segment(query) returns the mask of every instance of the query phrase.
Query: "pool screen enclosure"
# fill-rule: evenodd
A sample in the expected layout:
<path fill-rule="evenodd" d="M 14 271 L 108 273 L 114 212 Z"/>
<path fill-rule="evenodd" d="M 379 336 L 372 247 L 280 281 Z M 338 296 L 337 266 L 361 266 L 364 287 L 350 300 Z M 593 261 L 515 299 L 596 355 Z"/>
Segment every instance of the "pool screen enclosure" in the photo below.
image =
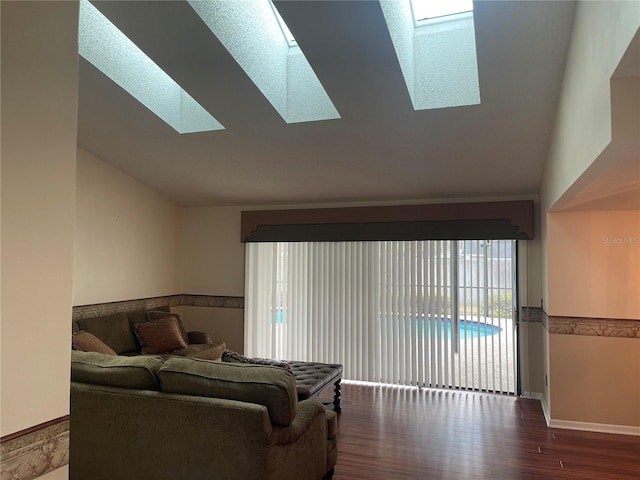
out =
<path fill-rule="evenodd" d="M 272 358 L 344 364 L 344 379 L 395 384 L 509 393 L 517 393 L 515 301 L 516 297 L 516 240 L 430 240 L 423 241 L 323 242 L 271 242 L 246 244 L 245 351 L 249 355 Z"/>

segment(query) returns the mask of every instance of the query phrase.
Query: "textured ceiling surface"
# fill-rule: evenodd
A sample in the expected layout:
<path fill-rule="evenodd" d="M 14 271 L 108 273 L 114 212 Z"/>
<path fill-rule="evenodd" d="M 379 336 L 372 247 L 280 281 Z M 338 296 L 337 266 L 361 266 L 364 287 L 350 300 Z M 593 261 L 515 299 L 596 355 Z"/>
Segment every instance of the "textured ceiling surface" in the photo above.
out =
<path fill-rule="evenodd" d="M 243 205 L 369 201 L 400 201 L 529 195 L 539 193 L 542 173 L 550 142 L 574 12 L 573 1 L 475 1 L 475 26 L 481 105 L 414 111 L 378 1 L 296 1 L 275 2 L 342 118 L 287 125 L 187 2 L 117 1 L 95 2 L 98 8 L 224 126 L 225 130 L 180 135 L 81 57 L 80 64 L 78 144 L 84 149 L 183 205 Z"/>

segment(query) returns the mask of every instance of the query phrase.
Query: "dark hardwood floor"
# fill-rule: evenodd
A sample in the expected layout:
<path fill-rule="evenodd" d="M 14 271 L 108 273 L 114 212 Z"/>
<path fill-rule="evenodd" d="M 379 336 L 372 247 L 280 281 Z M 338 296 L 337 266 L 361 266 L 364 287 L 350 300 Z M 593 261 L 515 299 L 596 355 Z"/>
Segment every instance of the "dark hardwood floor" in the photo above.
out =
<path fill-rule="evenodd" d="M 333 480 L 372 479 L 468 479 L 473 480 L 564 479 L 599 480 L 640 479 L 640 437 L 586 432 L 547 428 L 539 401 L 499 395 L 454 391 L 357 384 L 344 382 L 342 389 L 342 412 L 339 417 L 338 446 L 338 460 Z"/>

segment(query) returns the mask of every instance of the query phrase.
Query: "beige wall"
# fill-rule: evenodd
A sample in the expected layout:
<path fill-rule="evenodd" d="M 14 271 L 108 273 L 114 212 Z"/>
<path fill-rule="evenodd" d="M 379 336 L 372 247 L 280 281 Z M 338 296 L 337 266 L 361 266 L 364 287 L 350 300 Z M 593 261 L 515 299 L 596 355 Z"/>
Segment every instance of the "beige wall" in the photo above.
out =
<path fill-rule="evenodd" d="M 544 392 L 544 368 L 542 352 L 543 352 L 543 325 L 538 322 L 524 322 L 520 324 L 519 335 L 521 358 L 521 384 L 523 395 L 538 398 Z"/>
<path fill-rule="evenodd" d="M 615 237 L 627 233 L 637 237 L 637 212 L 616 212 L 548 213 L 572 202 L 570 197 L 585 188 L 585 171 L 611 149 L 612 135 L 611 77 L 640 27 L 640 7 L 636 1 L 578 1 L 573 32 L 550 150 L 544 172 L 541 193 L 541 223 L 542 293 L 546 311 L 551 315 L 617 318 L 639 318 L 637 293 L 638 247 L 606 245 L 602 237 Z M 638 340 L 568 335 L 551 335 L 545 330 L 543 336 L 543 368 L 550 381 L 544 389 L 544 400 L 552 420 L 599 423 L 615 425 L 637 425 L 637 409 L 629 408 L 628 394 L 633 393 L 638 386 L 615 386 L 609 379 L 625 377 L 638 357 Z M 609 404 L 605 409 L 603 395 L 607 396 Z M 619 346 L 619 355 L 609 355 Z"/>
<path fill-rule="evenodd" d="M 240 222 L 242 210 L 257 207 L 241 207 L 199 208 L 185 208 L 184 218 L 183 265 L 183 285 L 185 293 L 215 295 L 244 296 L 244 245 L 240 240 Z M 181 307 L 180 311 L 188 328 L 210 331 L 218 339 L 226 340 L 229 348 L 242 351 L 244 330 L 243 310 L 237 309 L 211 309 L 200 307 Z M 538 236 L 534 241 L 520 242 L 525 251 L 521 266 L 525 274 L 521 282 L 523 290 L 521 300 L 524 306 L 540 306 L 541 290 L 540 250 L 542 242 Z M 525 390 L 537 393 L 541 392 L 543 369 L 541 362 L 541 326 L 537 324 L 523 332 L 523 355 L 532 356 L 523 359 Z M 536 226 L 540 222 L 536 216 Z"/>
<path fill-rule="evenodd" d="M 241 211 L 268 207 L 186 207 L 184 212 L 183 269 L 183 288 L 185 293 L 198 294 L 244 296 L 244 246 L 240 238 Z M 526 273 L 526 284 L 523 292 L 522 303 L 529 306 L 539 306 L 541 295 L 541 284 L 540 255 L 541 241 L 539 237 L 532 241 L 520 243 L 527 249 L 521 267 Z M 350 206 L 361 206 L 370 204 L 341 204 L 337 205 L 278 206 L 273 208 L 304 208 Z M 536 228 L 540 222 L 536 219 Z"/>
<path fill-rule="evenodd" d="M 185 208 L 184 215 L 183 265 L 182 280 L 185 293 L 207 295 L 244 296 L 244 244 L 240 242 L 240 216 L 241 208 L 231 207 L 193 208 Z M 187 329 L 208 331 L 216 341 L 225 341 L 228 349 L 240 352 L 244 352 L 244 310 L 228 308 L 185 307 L 173 309 L 180 313 Z"/>
<path fill-rule="evenodd" d="M 209 333 L 214 341 L 221 341 L 225 342 L 228 349 L 234 351 L 244 353 L 244 310 L 235 308 L 220 308 L 189 306 L 181 306 L 179 307 L 172 307 L 172 310 L 180 315 L 187 331 L 203 331 Z"/>
<path fill-rule="evenodd" d="M 227 207 L 194 208 L 185 208 L 184 219 L 183 272 L 183 285 L 185 293 L 196 294 L 239 296 L 244 296 L 244 245 L 240 240 L 240 216 L 241 208 Z"/>
<path fill-rule="evenodd" d="M 73 291 L 73 305 L 80 305 L 182 293 L 181 270 L 182 207 L 169 199 L 85 151 L 78 148 Z"/>
<path fill-rule="evenodd" d="M 531 240 L 518 242 L 519 254 L 519 283 L 520 305 L 527 307 L 540 307 L 543 296 L 542 291 L 542 273 L 541 250 L 543 245 L 540 229 L 539 201 L 535 202 L 535 238 Z M 544 385 L 543 344 L 543 325 L 538 322 L 521 322 L 519 331 L 521 386 L 524 395 L 538 397 L 543 393 Z"/>
<path fill-rule="evenodd" d="M 609 211 L 605 212 L 569 212 L 548 214 L 548 235 L 550 239 L 548 247 L 549 276 L 549 314 L 555 316 L 568 316 L 627 319 L 640 319 L 640 211 Z"/>
<path fill-rule="evenodd" d="M 72 291 L 78 74 L 77 37 L 78 3 L 69 2 L 1 2 L 2 55 L 1 206 L 2 210 L 1 271 L 2 300 L 1 309 L 1 436 L 12 433 L 69 414 L 69 379 L 70 323 Z"/>
<path fill-rule="evenodd" d="M 626 319 L 640 319 L 640 211 L 610 211 L 606 212 L 570 212 L 548 214 L 548 232 L 550 240 L 548 247 L 550 316 L 563 316 Z M 550 391 L 548 391 L 552 420 L 640 427 L 640 339 L 550 334 L 548 341 Z"/>
<path fill-rule="evenodd" d="M 553 419 L 575 422 L 640 427 L 640 340 L 636 339 L 549 334 L 552 379 L 551 403 Z"/>
<path fill-rule="evenodd" d="M 535 236 L 533 240 L 518 241 L 519 255 L 519 268 L 520 276 L 519 280 L 520 294 L 520 303 L 522 306 L 539 307 L 543 297 L 542 288 L 541 249 L 543 244 L 540 229 L 541 225 L 540 218 L 540 200 L 536 199 L 534 205 L 534 216 Z"/>

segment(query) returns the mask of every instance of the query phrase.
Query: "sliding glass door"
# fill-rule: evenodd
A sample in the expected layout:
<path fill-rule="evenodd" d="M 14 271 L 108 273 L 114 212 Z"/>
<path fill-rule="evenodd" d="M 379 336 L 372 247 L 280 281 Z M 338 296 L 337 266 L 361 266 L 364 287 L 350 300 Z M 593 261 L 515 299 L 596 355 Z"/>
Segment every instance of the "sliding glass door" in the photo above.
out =
<path fill-rule="evenodd" d="M 345 379 L 399 384 L 516 393 L 516 328 L 513 318 L 515 291 L 515 242 L 510 240 L 488 241 L 423 241 L 304 243 L 247 243 L 245 313 L 246 321 L 245 350 L 248 355 L 295 360 L 343 363 Z"/>

